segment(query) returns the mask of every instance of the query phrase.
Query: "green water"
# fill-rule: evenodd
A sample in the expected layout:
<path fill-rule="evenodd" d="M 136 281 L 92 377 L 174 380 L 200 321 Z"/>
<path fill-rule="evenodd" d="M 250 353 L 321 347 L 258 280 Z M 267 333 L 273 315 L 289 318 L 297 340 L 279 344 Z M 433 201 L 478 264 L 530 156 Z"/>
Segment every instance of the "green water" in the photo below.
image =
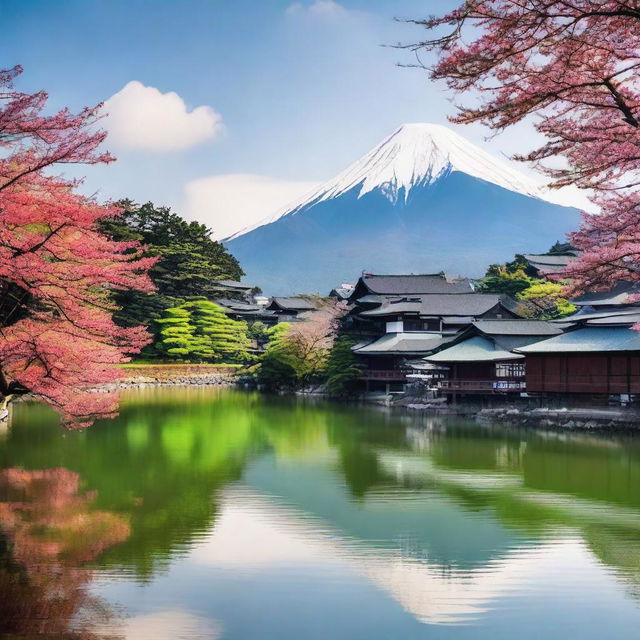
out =
<path fill-rule="evenodd" d="M 271 398 L 223 389 L 139 389 L 123 395 L 121 416 L 82 432 L 64 432 L 48 409 L 34 404 L 16 405 L 10 425 L 0 435 L 0 636 L 8 638 L 77 638 L 275 640 L 405 640 L 429 638 L 638 638 L 640 633 L 640 438 L 501 429 L 458 420 L 391 413 L 383 409 Z"/>

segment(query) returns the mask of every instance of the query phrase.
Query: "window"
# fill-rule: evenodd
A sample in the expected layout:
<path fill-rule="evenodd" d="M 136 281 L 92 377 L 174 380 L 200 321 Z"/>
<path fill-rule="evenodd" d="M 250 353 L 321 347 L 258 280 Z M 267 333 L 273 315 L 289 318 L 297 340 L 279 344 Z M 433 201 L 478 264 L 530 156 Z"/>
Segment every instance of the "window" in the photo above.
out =
<path fill-rule="evenodd" d="M 404 318 L 404 331 L 408 332 L 415 331 L 423 331 L 440 332 L 440 319 L 431 319 L 409 318 Z"/>
<path fill-rule="evenodd" d="M 521 378 L 525 376 L 525 363 L 496 363 L 496 378 Z"/>

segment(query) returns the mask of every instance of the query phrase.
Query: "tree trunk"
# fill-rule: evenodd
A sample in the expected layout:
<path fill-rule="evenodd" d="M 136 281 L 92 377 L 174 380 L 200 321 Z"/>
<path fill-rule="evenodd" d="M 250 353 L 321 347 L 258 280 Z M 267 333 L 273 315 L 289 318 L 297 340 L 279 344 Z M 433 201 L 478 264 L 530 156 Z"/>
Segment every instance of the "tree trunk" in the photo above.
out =
<path fill-rule="evenodd" d="M 8 406 L 12 399 L 14 395 L 8 395 L 3 397 L 0 401 L 0 422 L 7 421 L 9 416 L 9 410 Z"/>

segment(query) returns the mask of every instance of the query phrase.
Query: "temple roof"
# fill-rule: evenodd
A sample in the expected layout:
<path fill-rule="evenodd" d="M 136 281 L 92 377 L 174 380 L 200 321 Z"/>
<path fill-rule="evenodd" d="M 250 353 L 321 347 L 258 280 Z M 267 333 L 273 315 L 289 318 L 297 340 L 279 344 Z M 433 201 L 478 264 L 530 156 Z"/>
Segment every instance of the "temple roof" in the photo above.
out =
<path fill-rule="evenodd" d="M 630 296 L 635 296 L 640 295 L 640 284 L 637 282 L 620 281 L 613 288 L 606 291 L 588 293 L 571 301 L 575 305 L 581 307 L 590 306 L 595 307 L 628 305 L 634 303 Z"/>
<path fill-rule="evenodd" d="M 510 310 L 516 304 L 513 300 L 503 294 L 490 294 L 468 293 L 455 295 L 437 294 L 420 295 L 413 300 L 408 297 L 395 300 L 386 300 L 378 308 L 359 312 L 364 317 L 378 317 L 409 313 L 413 313 L 423 316 L 470 316 L 475 317 L 480 316 L 499 304 Z"/>
<path fill-rule="evenodd" d="M 488 319 L 484 320 L 477 320 L 472 324 L 483 333 L 499 336 L 552 336 L 562 333 L 562 329 L 546 321 L 526 319 Z"/>
<path fill-rule="evenodd" d="M 569 331 L 563 334 L 517 349 L 517 351 L 526 354 L 571 353 L 640 351 L 640 333 L 627 327 L 595 326 L 588 326 Z"/>
<path fill-rule="evenodd" d="M 314 310 L 318 307 L 313 303 L 306 299 L 301 297 L 273 297 L 267 309 L 272 310 L 295 311 L 305 311 Z"/>
<path fill-rule="evenodd" d="M 354 352 L 360 355 L 393 355 L 429 353 L 450 340 L 446 338 L 442 338 L 439 334 L 414 332 L 411 333 L 389 333 L 366 345 L 357 345 L 352 348 Z"/>
<path fill-rule="evenodd" d="M 245 284 L 234 280 L 227 279 L 223 280 L 215 281 L 218 282 L 226 287 L 238 289 L 245 291 L 247 291 L 255 288 L 255 285 Z"/>
<path fill-rule="evenodd" d="M 517 360 L 523 359 L 524 355 L 513 353 L 510 351 L 503 349 L 491 339 L 478 335 L 459 342 L 450 347 L 443 349 L 437 353 L 424 358 L 429 362 L 436 363 L 461 362 L 487 362 Z"/>
<path fill-rule="evenodd" d="M 385 295 L 439 294 L 459 294 L 470 293 L 474 291 L 471 279 L 449 276 L 443 273 L 436 274 L 402 275 L 377 275 L 371 274 L 363 275 L 358 281 L 350 299 L 355 300 L 369 293 Z"/>
<path fill-rule="evenodd" d="M 526 260 L 529 265 L 541 273 L 546 274 L 559 273 L 572 261 L 577 257 L 576 253 L 568 253 L 566 254 L 524 254 L 522 257 Z"/>

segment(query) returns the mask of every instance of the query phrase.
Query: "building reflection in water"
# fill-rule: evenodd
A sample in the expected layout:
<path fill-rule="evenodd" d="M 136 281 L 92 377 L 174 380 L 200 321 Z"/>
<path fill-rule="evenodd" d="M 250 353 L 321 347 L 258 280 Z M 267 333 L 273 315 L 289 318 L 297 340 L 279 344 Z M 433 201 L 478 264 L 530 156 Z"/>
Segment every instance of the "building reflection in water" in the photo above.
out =
<path fill-rule="evenodd" d="M 619 584 L 637 599 L 640 570 L 640 446 L 623 440 L 481 427 L 451 419 L 400 416 L 373 409 L 268 399 L 246 394 L 147 390 L 131 394 L 118 420 L 61 438 L 58 428 L 36 407 L 19 407 L 13 429 L 0 441 L 0 465 L 12 466 L 0 474 L 0 515 L 3 535 L 0 614 L 7 622 L 0 632 L 78 638 L 111 633 L 138 640 L 151 628 L 155 639 L 185 636 L 215 638 L 241 624 L 222 603 L 231 585 L 243 583 L 234 606 L 240 613 L 275 591 L 285 604 L 299 595 L 299 586 L 279 570 L 303 567 L 306 581 L 321 583 L 331 566 L 363 589 L 364 582 L 403 611 L 406 618 L 431 625 L 481 624 L 514 595 L 527 602 L 538 593 L 620 592 Z M 98 566 L 104 576 L 125 577 L 107 596 L 127 607 L 128 619 L 107 619 L 114 614 L 89 594 L 92 572 L 86 565 Z M 251 591 L 258 576 L 273 575 L 264 592 Z M 146 609 L 155 583 L 162 608 Z M 43 460 L 59 469 L 22 471 L 13 466 L 39 470 Z M 209 586 L 201 601 L 201 580 Z M 96 493 L 82 493 L 85 484 Z M 179 580 L 166 578 L 176 570 Z"/>

